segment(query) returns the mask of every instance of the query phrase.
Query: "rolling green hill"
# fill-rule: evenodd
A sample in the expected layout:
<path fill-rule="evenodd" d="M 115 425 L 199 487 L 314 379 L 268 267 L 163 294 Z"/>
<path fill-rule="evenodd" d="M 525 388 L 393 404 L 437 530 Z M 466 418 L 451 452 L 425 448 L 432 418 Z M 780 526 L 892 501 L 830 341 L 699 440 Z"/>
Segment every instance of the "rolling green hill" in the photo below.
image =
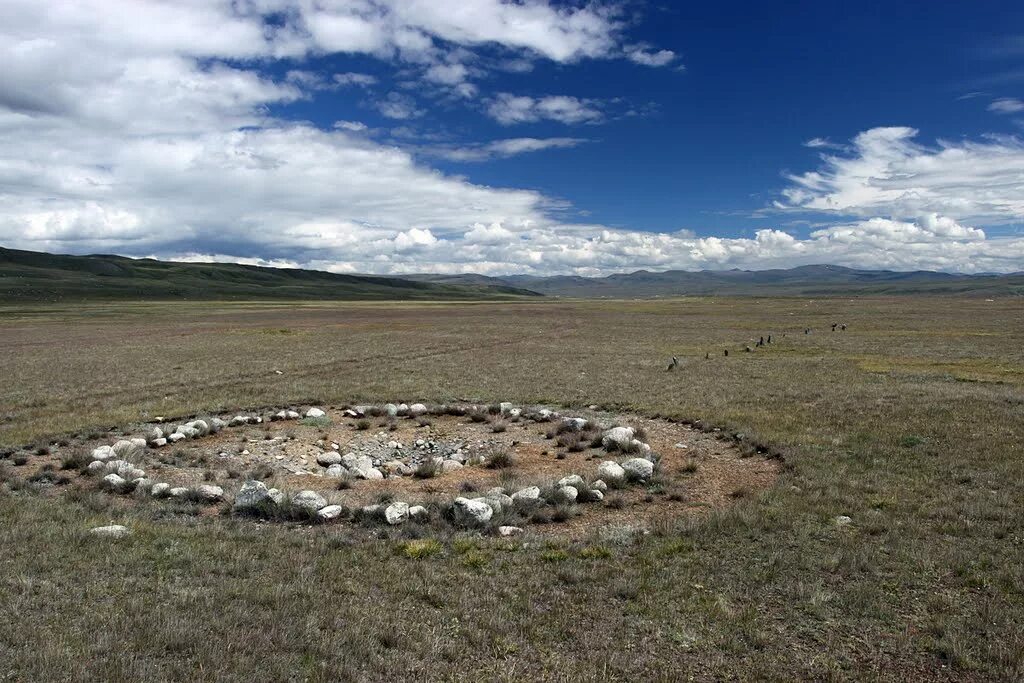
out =
<path fill-rule="evenodd" d="M 145 299 L 188 300 L 318 299 L 329 300 L 449 300 L 504 299 L 541 296 L 536 293 L 499 282 L 491 284 L 455 284 L 422 282 L 399 278 L 350 275 L 298 269 L 285 269 L 234 264 L 169 262 L 104 255 L 72 256 L 0 248 L 0 302 L 12 303 L 23 302 Z"/>

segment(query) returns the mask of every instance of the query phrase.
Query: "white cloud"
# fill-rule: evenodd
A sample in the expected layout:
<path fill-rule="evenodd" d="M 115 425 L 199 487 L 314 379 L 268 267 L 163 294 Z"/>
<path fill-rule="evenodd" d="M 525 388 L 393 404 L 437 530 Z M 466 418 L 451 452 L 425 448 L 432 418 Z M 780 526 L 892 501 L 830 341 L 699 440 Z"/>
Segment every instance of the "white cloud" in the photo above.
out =
<path fill-rule="evenodd" d="M 627 48 L 626 55 L 629 60 L 635 63 L 646 66 L 655 67 L 660 67 L 665 66 L 675 61 L 676 55 L 673 51 L 665 49 L 657 50 L 650 49 L 649 46 L 635 46 Z"/>
<path fill-rule="evenodd" d="M 333 81 L 340 86 L 346 86 L 353 85 L 363 87 L 371 86 L 377 83 L 377 78 L 369 74 L 354 72 L 346 72 L 344 73 L 336 73 L 333 77 Z"/>
<path fill-rule="evenodd" d="M 514 95 L 510 93 L 500 93 L 488 103 L 487 114 L 503 125 L 510 125 L 547 120 L 552 120 L 566 124 L 597 123 L 603 119 L 603 115 L 594 102 L 567 96 L 549 96 L 538 98 Z"/>
<path fill-rule="evenodd" d="M 651 233 L 564 222 L 560 204 L 536 191 L 481 186 L 423 165 L 408 151 L 372 141 L 361 122 L 339 121 L 330 131 L 271 117 L 269 108 L 306 97 L 332 80 L 306 68 L 308 55 L 340 51 L 400 60 L 424 71 L 440 64 L 474 64 L 460 49 L 494 42 L 515 55 L 564 61 L 621 55 L 615 16 L 598 5 L 559 9 L 537 0 L 520 3 L 356 0 L 329 4 L 300 0 L 202 1 L 170 3 L 120 0 L 7 0 L 0 14 L 0 244 L 18 248 L 78 253 L 104 252 L 322 268 L 338 272 L 472 271 L 594 274 L 632 269 L 766 267 L 827 261 L 846 265 L 1016 271 L 1024 265 L 1024 239 L 990 236 L 968 225 L 975 214 L 1007 221 L 1021 216 L 1022 145 L 1007 138 L 926 148 L 913 143 L 911 129 L 878 129 L 862 134 L 846 156 L 826 157 L 822 171 L 794 178 L 788 204 L 865 217 L 818 230 L 803 240 L 778 230 L 761 230 L 752 238 L 695 237 L 691 232 Z M 491 103 L 496 118 L 507 123 L 544 120 L 584 123 L 602 120 L 601 104 L 568 97 L 521 98 L 505 93 Z M 471 155 L 504 156 L 580 144 L 577 138 L 523 138 L 460 146 Z M 392 115 L 415 117 L 420 106 L 401 92 L 382 101 Z M 292 67 L 292 75 L 275 80 L 260 69 L 280 62 Z M 289 19 L 273 28 L 263 22 L 269 11 Z"/>
<path fill-rule="evenodd" d="M 988 110 L 1002 114 L 1012 114 L 1024 112 L 1024 101 L 1014 98 L 1000 98 L 995 100 L 988 106 Z"/>
<path fill-rule="evenodd" d="M 390 92 L 386 98 L 375 103 L 375 105 L 382 115 L 388 118 L 400 120 L 404 120 L 421 117 L 425 112 L 418 108 L 416 102 L 412 97 L 398 92 Z"/>
<path fill-rule="evenodd" d="M 503 158 L 551 149 L 563 149 L 578 146 L 586 142 L 586 139 L 565 137 L 547 138 L 532 138 L 526 137 L 505 139 L 479 144 L 449 145 L 442 144 L 420 147 L 414 150 L 424 155 L 443 158 L 454 161 L 469 162 L 478 162 L 498 158 Z"/>
<path fill-rule="evenodd" d="M 783 192 L 786 201 L 778 203 L 779 208 L 793 208 L 858 216 L 887 216 L 912 220 L 927 213 L 936 213 L 967 221 L 1014 222 L 1024 218 L 1024 142 L 1014 137 L 990 137 L 982 141 L 942 141 L 931 147 L 916 143 L 917 130 L 905 127 L 873 128 L 858 135 L 847 152 L 841 155 L 824 155 L 821 169 L 788 177 L 793 185 Z"/>

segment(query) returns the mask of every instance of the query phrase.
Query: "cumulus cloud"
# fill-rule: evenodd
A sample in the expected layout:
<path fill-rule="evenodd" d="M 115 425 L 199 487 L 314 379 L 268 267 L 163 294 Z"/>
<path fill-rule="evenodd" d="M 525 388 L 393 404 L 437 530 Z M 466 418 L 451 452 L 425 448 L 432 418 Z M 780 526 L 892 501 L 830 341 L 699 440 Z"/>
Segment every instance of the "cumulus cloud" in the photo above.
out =
<path fill-rule="evenodd" d="M 665 49 L 655 50 L 645 45 L 628 47 L 627 46 L 626 53 L 627 58 L 632 62 L 646 66 L 655 67 L 661 67 L 672 63 L 676 59 L 676 55 L 673 51 Z"/>
<path fill-rule="evenodd" d="M 770 228 L 744 238 L 699 237 L 690 232 L 656 233 L 563 222 L 564 205 L 536 191 L 482 186 L 428 167 L 412 151 L 375 142 L 362 122 L 340 121 L 327 130 L 270 116 L 272 107 L 313 96 L 309 91 L 341 83 L 305 68 L 309 54 L 358 53 L 414 65 L 414 70 L 473 62 L 459 49 L 493 43 L 515 54 L 564 62 L 622 54 L 615 15 L 598 4 L 559 8 L 538 0 L 523 3 L 355 0 L 327 4 L 293 0 L 157 2 L 118 0 L 6 1 L 0 27 L 0 243 L 10 247 L 70 253 L 111 252 L 133 255 L 310 267 L 342 272 L 464 271 L 596 274 L 633 269 L 767 267 L 826 261 L 845 265 L 1017 271 L 1024 260 L 1022 239 L 988 236 L 967 220 L 976 215 L 1006 219 L 1020 215 L 1022 144 L 1010 138 L 927 148 L 914 143 L 911 129 L 877 129 L 861 135 L 847 154 L 825 158 L 822 170 L 794 178 L 787 205 L 863 216 L 825 227 L 803 238 Z M 602 120 L 601 104 L 567 97 L 524 98 L 505 93 L 493 115 L 510 123 L 543 120 L 584 123 Z M 523 138 L 461 146 L 463 153 L 495 157 L 581 144 L 577 138 Z M 402 92 L 381 101 L 397 119 L 415 117 L 420 105 Z M 265 66 L 280 63 L 294 68 L 281 79 Z M 374 85 L 347 72 L 351 85 Z M 436 77 L 459 82 L 457 70 Z"/>
<path fill-rule="evenodd" d="M 781 208 L 792 208 L 858 216 L 886 216 L 912 220 L 927 213 L 937 213 L 961 220 L 996 223 L 1014 222 L 1024 218 L 1024 143 L 1016 137 L 993 136 L 980 141 L 941 141 L 932 147 L 915 142 L 918 131 L 908 127 L 872 128 L 859 134 L 842 154 L 824 155 L 819 170 L 788 176 L 792 184 L 783 193 L 785 200 L 776 204 Z"/>
<path fill-rule="evenodd" d="M 603 115 L 594 102 L 567 96 L 549 96 L 538 98 L 519 96 L 509 93 L 500 93 L 488 103 L 487 114 L 501 124 L 506 125 L 534 122 L 542 120 L 551 120 L 566 124 L 597 123 L 603 119 Z"/>
<path fill-rule="evenodd" d="M 399 120 L 405 120 L 419 117 L 423 115 L 424 111 L 417 107 L 415 99 L 407 95 L 396 92 L 391 92 L 382 100 L 376 102 L 375 105 L 382 115 L 388 118 Z"/>

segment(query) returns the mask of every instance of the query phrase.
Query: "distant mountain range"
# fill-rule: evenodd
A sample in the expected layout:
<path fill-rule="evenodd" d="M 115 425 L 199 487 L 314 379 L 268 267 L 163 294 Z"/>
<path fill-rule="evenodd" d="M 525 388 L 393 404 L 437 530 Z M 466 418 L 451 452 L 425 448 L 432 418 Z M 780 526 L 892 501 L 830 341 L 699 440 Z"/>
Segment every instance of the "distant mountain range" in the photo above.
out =
<path fill-rule="evenodd" d="M 541 296 L 512 285 L 497 282 L 482 284 L 433 283 L 401 278 L 337 274 L 319 271 L 214 263 L 182 263 L 104 255 L 70 256 L 0 248 L 0 302 L 78 301 L 83 300 L 315 300 L 452 300 L 517 299 Z"/>
<path fill-rule="evenodd" d="M 525 299 L 541 297 L 590 298 L 648 298 L 706 295 L 792 296 L 939 294 L 989 296 L 1024 295 L 1024 273 L 965 275 L 926 271 L 902 272 L 852 269 L 838 266 L 815 265 L 786 269 L 760 270 L 634 272 L 603 277 L 511 275 L 506 276 L 419 274 L 386 277 L 217 263 L 182 263 L 104 255 L 72 256 L 0 248 L 0 302 L 155 299 L 236 300 L 272 299 L 277 300 L 450 300 Z"/>
<path fill-rule="evenodd" d="M 523 288 L 549 296 L 591 298 L 645 298 L 696 295 L 739 295 L 814 296 L 871 294 L 875 295 L 932 294 L 1024 295 L 1024 273 L 967 275 L 927 271 L 902 272 L 878 270 L 860 270 L 830 265 L 808 265 L 789 269 L 704 271 L 639 271 L 602 277 L 558 276 L 541 277 L 525 275 L 490 277 L 476 274 L 456 275 L 421 274 L 404 276 L 422 282 L 454 284 L 498 284 Z"/>

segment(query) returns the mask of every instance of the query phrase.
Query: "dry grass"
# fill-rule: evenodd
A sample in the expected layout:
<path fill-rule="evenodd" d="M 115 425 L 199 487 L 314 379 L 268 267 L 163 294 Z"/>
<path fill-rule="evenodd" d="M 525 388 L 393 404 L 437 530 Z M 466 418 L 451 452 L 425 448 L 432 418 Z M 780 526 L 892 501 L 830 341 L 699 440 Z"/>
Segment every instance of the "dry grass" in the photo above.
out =
<path fill-rule="evenodd" d="M 515 304 L 180 304 L 7 308 L 0 319 L 0 445 L 19 447 L 4 460 L 0 512 L 0 600 L 9 618 L 0 621 L 0 675 L 17 680 L 240 679 L 375 680 L 401 673 L 420 679 L 617 679 L 1015 680 L 1024 676 L 1024 544 L 1021 537 L 1024 488 L 1024 304 L 1015 300 L 895 299 L 697 299 L 676 301 Z M 646 537 L 631 529 L 603 530 L 600 542 L 550 546 L 479 537 L 462 553 L 444 536 L 423 552 L 406 543 L 432 528 L 381 529 L 381 541 L 353 542 L 340 524 L 295 528 L 228 518 L 162 514 L 160 505 L 126 508 L 104 495 L 49 496 L 53 482 L 18 479 L 18 453 L 71 432 L 86 433 L 153 417 L 320 401 L 418 400 L 440 404 L 461 399 L 605 406 L 691 420 L 784 452 L 787 468 L 776 487 L 763 493 L 739 492 L 730 510 L 656 525 Z M 90 538 L 84 529 L 112 522 L 132 526 L 134 536 L 114 544 Z M 750 338 L 770 333 L 772 346 L 743 354 Z M 673 354 L 683 361 L 679 372 L 664 373 L 664 361 Z M 832 318 L 851 324 L 845 334 L 827 332 Z"/>

